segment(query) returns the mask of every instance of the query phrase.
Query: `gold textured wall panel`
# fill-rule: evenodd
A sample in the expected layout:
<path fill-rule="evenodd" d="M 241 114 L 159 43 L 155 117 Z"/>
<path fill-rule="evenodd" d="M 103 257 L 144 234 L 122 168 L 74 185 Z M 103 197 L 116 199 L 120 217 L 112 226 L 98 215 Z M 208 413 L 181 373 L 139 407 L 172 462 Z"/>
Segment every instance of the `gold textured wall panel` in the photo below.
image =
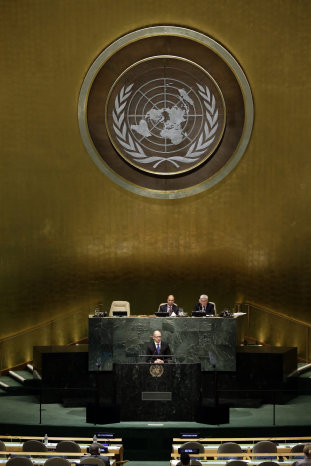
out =
<path fill-rule="evenodd" d="M 114 298 L 130 300 L 132 313 L 152 313 L 171 291 L 179 304 L 189 311 L 201 292 L 207 292 L 220 310 L 244 299 L 309 322 L 311 268 L 310 227 L 310 26 L 311 2 L 307 0 L 197 0 L 193 1 L 103 0 L 0 0 L 1 160 L 0 184 L 1 202 L 1 303 L 0 339 L 78 310 L 85 313 L 85 320 L 77 330 L 77 340 L 85 335 L 87 316 L 94 303 L 103 302 L 106 309 Z M 193 197 L 176 200 L 158 200 L 140 197 L 120 188 L 103 175 L 87 154 L 80 137 L 77 116 L 78 96 L 86 71 L 101 51 L 117 38 L 133 30 L 157 24 L 170 24 L 196 29 L 217 40 L 233 54 L 245 71 L 252 89 L 255 108 L 255 123 L 250 143 L 241 161 L 232 173 L 213 189 Z M 27 345 L 49 343 L 55 333 L 39 340 L 30 337 Z"/>

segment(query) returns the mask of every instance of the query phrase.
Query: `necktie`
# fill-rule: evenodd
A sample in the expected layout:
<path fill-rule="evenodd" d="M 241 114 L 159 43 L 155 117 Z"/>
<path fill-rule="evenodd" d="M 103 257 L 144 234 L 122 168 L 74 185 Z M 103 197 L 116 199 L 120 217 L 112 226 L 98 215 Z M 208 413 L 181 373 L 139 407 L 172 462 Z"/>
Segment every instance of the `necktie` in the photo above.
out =
<path fill-rule="evenodd" d="M 205 306 L 203 306 L 203 311 L 205 311 Z"/>
<path fill-rule="evenodd" d="M 173 307 L 169 306 L 169 314 L 173 313 L 172 312 L 172 308 Z"/>
<path fill-rule="evenodd" d="M 157 352 L 159 356 L 160 354 L 160 347 L 158 343 L 157 345 Z"/>

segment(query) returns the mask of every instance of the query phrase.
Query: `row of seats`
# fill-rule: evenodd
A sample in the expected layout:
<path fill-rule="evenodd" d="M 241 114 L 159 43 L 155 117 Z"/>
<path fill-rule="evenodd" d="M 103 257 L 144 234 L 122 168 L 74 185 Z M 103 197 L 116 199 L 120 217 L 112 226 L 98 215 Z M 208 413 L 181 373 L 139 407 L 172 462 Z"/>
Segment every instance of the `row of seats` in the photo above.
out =
<path fill-rule="evenodd" d="M 34 465 L 30 458 L 19 456 L 21 457 L 17 457 L 11 458 L 7 461 L 6 466 L 34 466 Z M 72 462 L 64 458 L 60 457 L 56 457 L 52 458 L 48 458 L 44 463 L 44 466 L 71 466 Z M 105 463 L 98 458 L 80 458 L 80 464 L 93 464 L 99 466 L 105 466 Z"/>
<path fill-rule="evenodd" d="M 70 466 L 72 462 L 63 457 L 69 455 L 72 453 L 81 453 L 81 457 L 79 459 L 79 464 L 93 464 L 99 466 L 105 466 L 105 463 L 101 459 L 96 457 L 92 458 L 89 455 L 86 459 L 82 455 L 80 445 L 71 440 L 61 440 L 56 446 L 54 451 L 63 455 L 61 457 L 57 456 L 47 458 L 43 466 Z M 40 453 L 48 453 L 50 450 L 40 440 L 28 440 L 23 443 L 22 450 L 24 452 Z M 7 461 L 6 465 L 11 466 L 34 466 L 32 461 L 29 457 L 23 456 L 14 456 Z M 0 451 L 4 452 L 7 451 L 5 443 L 0 440 Z"/>
<path fill-rule="evenodd" d="M 226 465 L 231 466 L 249 466 L 248 462 L 243 460 L 230 460 L 228 461 L 227 461 Z M 262 461 L 256 466 L 281 466 L 275 461 Z M 296 462 L 292 463 L 295 464 Z"/>
<path fill-rule="evenodd" d="M 255 444 L 252 449 L 252 453 L 277 453 L 277 444 L 271 441 L 263 440 Z M 242 453 L 243 451 L 241 447 L 238 443 L 234 442 L 225 442 L 220 445 L 217 450 L 218 453 Z M 204 453 L 204 445 L 197 441 L 190 441 L 185 443 L 179 448 L 186 449 L 199 449 L 199 453 Z M 291 448 L 291 453 L 299 452 L 303 452 L 304 444 L 297 444 Z"/>
<path fill-rule="evenodd" d="M 245 453 L 237 442 L 225 442 L 218 446 L 217 451 L 217 458 L 227 460 L 227 466 L 247 466 L 248 463 L 242 459 L 240 459 L 233 455 Z M 258 441 L 252 448 L 250 452 L 261 454 L 277 454 L 277 443 L 268 440 Z M 188 441 L 181 445 L 179 451 L 186 451 L 190 453 L 198 452 L 200 454 L 206 453 L 203 444 L 198 441 Z M 277 457 L 266 457 L 260 456 L 254 458 L 261 460 L 270 460 L 268 461 L 264 461 L 257 466 L 279 466 L 277 462 L 272 460 L 277 460 Z M 304 444 L 297 444 L 291 448 L 290 453 L 303 453 Z M 192 459 L 191 465 L 200 466 L 201 462 L 196 459 Z M 302 454 L 297 456 L 290 456 L 294 459 L 303 458 Z M 220 457 L 219 454 L 232 454 L 232 456 Z"/>
<path fill-rule="evenodd" d="M 28 440 L 24 442 L 22 450 L 25 452 L 47 452 L 48 448 L 44 444 L 38 440 Z M 64 441 L 59 442 L 56 446 L 55 451 L 57 452 L 76 453 L 80 453 L 81 449 L 79 445 L 73 441 Z M 3 441 L 0 440 L 0 451 L 6 451 L 6 447 Z"/>

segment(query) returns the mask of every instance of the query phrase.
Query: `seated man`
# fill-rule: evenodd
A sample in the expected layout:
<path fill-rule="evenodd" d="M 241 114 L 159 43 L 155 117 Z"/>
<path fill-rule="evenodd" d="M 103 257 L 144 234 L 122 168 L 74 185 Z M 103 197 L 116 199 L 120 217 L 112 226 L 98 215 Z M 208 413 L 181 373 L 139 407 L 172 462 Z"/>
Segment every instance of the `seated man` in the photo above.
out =
<path fill-rule="evenodd" d="M 97 443 L 94 443 L 89 446 L 89 451 L 90 455 L 88 456 L 83 456 L 82 458 L 83 460 L 91 458 L 97 458 L 103 462 L 106 466 L 109 466 L 110 464 L 109 458 L 104 456 L 100 455 L 100 451 L 101 445 Z"/>
<path fill-rule="evenodd" d="M 177 464 L 177 466 L 190 466 L 192 465 L 192 461 L 188 453 L 181 453 L 180 457 L 180 461 Z"/>
<path fill-rule="evenodd" d="M 160 306 L 159 311 L 162 312 L 168 312 L 170 317 L 171 315 L 172 317 L 178 315 L 179 311 L 179 307 L 174 303 L 174 297 L 173 295 L 169 295 L 167 299 L 167 304 L 164 304 Z"/>
<path fill-rule="evenodd" d="M 215 311 L 214 304 L 210 303 L 208 300 L 208 296 L 204 294 L 203 293 L 200 297 L 199 301 L 195 306 L 193 310 L 193 312 L 196 311 L 205 312 L 205 315 L 211 315 L 215 316 Z"/>
<path fill-rule="evenodd" d="M 148 344 L 146 352 L 147 355 L 149 355 L 146 362 L 155 363 L 157 364 L 160 363 L 168 362 L 168 357 L 163 358 L 160 357 L 164 355 L 166 356 L 170 356 L 171 354 L 170 348 L 168 344 L 166 342 L 162 341 L 161 342 L 162 337 L 161 333 L 159 330 L 155 330 L 153 334 L 153 342 Z"/>

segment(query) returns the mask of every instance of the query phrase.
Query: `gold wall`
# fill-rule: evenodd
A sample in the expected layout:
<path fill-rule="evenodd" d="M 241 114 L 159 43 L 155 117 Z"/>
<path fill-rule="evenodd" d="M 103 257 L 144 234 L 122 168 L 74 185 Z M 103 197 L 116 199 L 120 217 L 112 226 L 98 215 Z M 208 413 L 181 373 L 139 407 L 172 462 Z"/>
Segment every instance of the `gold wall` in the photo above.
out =
<path fill-rule="evenodd" d="M 243 300 L 309 321 L 311 269 L 310 226 L 310 25 L 311 3 L 307 0 L 138 0 L 0 0 L 1 160 L 0 182 L 1 198 L 1 278 L 1 316 L 0 339 L 63 316 L 85 313 L 85 319 L 66 319 L 73 331 L 69 338 L 86 336 L 87 316 L 95 302 L 103 302 L 106 309 L 114 298 L 130 300 L 132 313 L 152 313 L 168 293 L 174 293 L 177 302 L 189 311 L 200 293 L 207 292 L 219 310 Z M 176 200 L 159 200 L 137 196 L 113 184 L 96 166 L 86 152 L 79 133 L 77 110 L 80 88 L 88 68 L 101 51 L 118 37 L 136 29 L 159 24 L 171 24 L 195 29 L 217 40 L 233 54 L 244 70 L 252 88 L 255 110 L 254 128 L 249 146 L 235 170 L 213 189 L 192 197 Z M 29 340 L 29 345 L 37 344 L 34 338 Z"/>

